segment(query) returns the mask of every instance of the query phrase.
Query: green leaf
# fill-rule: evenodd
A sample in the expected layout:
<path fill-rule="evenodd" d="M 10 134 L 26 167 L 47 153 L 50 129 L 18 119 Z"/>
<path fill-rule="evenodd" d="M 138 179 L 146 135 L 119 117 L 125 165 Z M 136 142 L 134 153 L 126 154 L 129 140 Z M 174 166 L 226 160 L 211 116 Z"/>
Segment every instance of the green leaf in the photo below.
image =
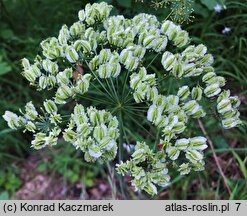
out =
<path fill-rule="evenodd" d="M 9 65 L 5 62 L 0 62 L 0 76 L 5 74 L 11 71 L 11 66 Z"/>
<path fill-rule="evenodd" d="M 214 8 L 218 3 L 218 1 L 216 0 L 201 0 L 201 3 L 205 5 L 205 7 L 206 5 L 209 10 L 213 10 Z"/>
<path fill-rule="evenodd" d="M 194 13 L 202 16 L 205 18 L 208 17 L 209 14 L 207 9 L 200 4 L 196 3 L 194 5 Z"/>
<path fill-rule="evenodd" d="M 237 160 L 239 164 L 241 170 L 246 180 L 247 180 L 247 169 L 244 163 L 238 154 L 234 151 L 232 151 L 232 152 L 234 156 Z"/>
<path fill-rule="evenodd" d="M 20 187 L 22 182 L 21 181 L 14 173 L 8 173 L 8 182 L 6 182 L 5 188 L 8 190 L 12 191 L 12 192 L 19 188 Z"/>
<path fill-rule="evenodd" d="M 228 148 L 229 146 L 226 140 L 223 136 L 215 136 L 213 139 L 213 141 L 215 145 L 217 148 L 218 149 L 224 148 Z"/>
<path fill-rule="evenodd" d="M 230 196 L 229 200 L 232 200 L 236 199 L 236 196 L 238 192 L 238 184 L 236 184 Z"/>
<path fill-rule="evenodd" d="M 7 128 L 9 129 L 5 129 L 1 131 L 0 132 L 0 136 L 5 135 L 9 133 L 11 133 L 15 131 L 16 130 L 11 129 Z"/>
<path fill-rule="evenodd" d="M 14 37 L 14 34 L 12 30 L 10 29 L 4 29 L 0 31 L 0 37 L 3 37 L 1 38 L 8 40 L 6 39 L 10 39 Z"/>
<path fill-rule="evenodd" d="M 1 192 L 0 195 L 0 200 L 8 200 L 9 199 L 9 195 L 7 191 L 3 191 L 5 192 Z"/>
<path fill-rule="evenodd" d="M 100 0 L 97 2 L 101 3 L 99 2 L 105 2 L 109 4 L 112 4 L 112 0 Z"/>
<path fill-rule="evenodd" d="M 37 167 L 37 169 L 39 172 L 44 172 L 47 168 L 47 164 L 46 163 L 42 163 L 38 165 L 40 166 Z"/>
<path fill-rule="evenodd" d="M 92 187 L 93 185 L 93 180 L 91 179 L 86 179 L 86 182 L 85 183 L 87 187 Z"/>
<path fill-rule="evenodd" d="M 79 176 L 71 170 L 67 170 L 64 175 L 68 181 L 72 182 L 70 183 L 75 183 L 77 180 L 78 182 Z"/>
<path fill-rule="evenodd" d="M 117 0 L 117 1 L 119 5 L 124 7 L 129 8 L 131 7 L 132 0 Z"/>

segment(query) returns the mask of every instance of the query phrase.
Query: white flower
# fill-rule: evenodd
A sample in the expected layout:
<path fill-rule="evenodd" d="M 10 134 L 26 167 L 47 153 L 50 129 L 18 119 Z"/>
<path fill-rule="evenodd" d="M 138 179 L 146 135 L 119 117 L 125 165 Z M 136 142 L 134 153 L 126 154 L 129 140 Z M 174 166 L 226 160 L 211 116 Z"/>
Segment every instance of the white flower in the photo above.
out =
<path fill-rule="evenodd" d="M 163 53 L 165 54 L 163 54 L 161 62 L 164 68 L 168 71 L 170 71 L 172 69 L 176 62 L 175 57 L 173 54 L 167 51 L 165 52 Z"/>
<path fill-rule="evenodd" d="M 191 169 L 189 166 L 189 163 L 184 163 L 180 165 L 178 170 L 180 173 L 180 175 L 185 175 L 190 173 Z"/>
<path fill-rule="evenodd" d="M 215 5 L 214 8 L 215 12 L 219 12 L 218 13 L 222 11 L 223 9 L 223 7 L 219 4 Z"/>
<path fill-rule="evenodd" d="M 74 63 L 79 59 L 79 56 L 75 49 L 72 47 L 68 47 L 68 49 L 66 51 L 66 58 L 67 58 L 69 62 Z"/>
<path fill-rule="evenodd" d="M 180 87 L 177 94 L 180 99 L 180 100 L 184 100 L 188 98 L 187 97 L 190 95 L 190 90 L 188 86 L 183 86 L 181 87 Z"/>
<path fill-rule="evenodd" d="M 12 129 L 17 129 L 18 125 L 17 123 L 18 119 L 18 116 L 14 113 L 9 111 L 5 111 L 4 115 L 3 116 L 4 120 L 7 122 L 8 126 Z"/>
<path fill-rule="evenodd" d="M 95 145 L 94 145 L 90 147 L 88 152 L 91 157 L 98 158 L 102 155 L 102 151 L 101 153 L 100 148 Z"/>
<path fill-rule="evenodd" d="M 54 101 L 50 100 L 46 100 L 43 104 L 45 108 L 46 112 L 52 114 L 57 113 L 58 110 L 56 104 L 55 105 Z"/>
<path fill-rule="evenodd" d="M 132 144 L 129 144 L 123 143 L 123 147 L 130 155 L 131 151 L 136 147 Z"/>
<path fill-rule="evenodd" d="M 216 84 L 212 84 L 208 86 L 204 89 L 204 92 L 207 97 L 212 97 L 217 95 L 221 92 L 221 88 L 220 88 L 218 83 L 214 83 Z"/>
<path fill-rule="evenodd" d="M 175 147 L 179 149 L 179 150 L 183 150 L 187 149 L 189 142 L 189 140 L 185 138 L 181 138 L 183 139 L 178 139 L 175 144 Z"/>
<path fill-rule="evenodd" d="M 231 30 L 231 28 L 227 27 L 225 27 L 222 31 L 223 34 L 229 33 Z"/>
<path fill-rule="evenodd" d="M 207 139 L 205 137 L 199 136 L 197 137 L 190 138 L 189 143 L 190 141 L 190 148 L 194 149 L 195 150 L 205 150 L 207 148 L 207 144 L 206 143 Z"/>
<path fill-rule="evenodd" d="M 194 164 L 203 159 L 203 155 L 202 152 L 195 150 L 189 150 L 188 152 L 187 150 L 185 157 L 186 155 L 186 157 L 190 162 Z"/>
<path fill-rule="evenodd" d="M 179 156 L 180 152 L 178 148 L 174 147 L 170 147 L 166 149 L 166 151 L 171 160 L 177 160 Z"/>

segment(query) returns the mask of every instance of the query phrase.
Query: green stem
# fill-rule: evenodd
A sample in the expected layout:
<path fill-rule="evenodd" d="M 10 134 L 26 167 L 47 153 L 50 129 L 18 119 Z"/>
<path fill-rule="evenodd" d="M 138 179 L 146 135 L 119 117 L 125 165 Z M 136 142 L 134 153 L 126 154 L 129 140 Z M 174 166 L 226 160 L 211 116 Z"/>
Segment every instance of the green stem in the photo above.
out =
<path fill-rule="evenodd" d="M 160 53 L 157 53 L 153 59 L 151 61 L 146 68 L 147 70 L 150 66 L 158 56 Z"/>
<path fill-rule="evenodd" d="M 155 142 L 153 148 L 154 151 L 158 143 L 161 129 L 159 128 L 156 134 L 156 137 Z"/>
<path fill-rule="evenodd" d="M 125 91 L 127 82 L 129 75 L 130 71 L 129 71 L 127 72 L 126 72 L 123 86 L 122 98 L 122 100 L 125 94 Z M 125 99 L 124 97 L 124 99 L 123 102 Z"/>
<path fill-rule="evenodd" d="M 128 112 L 130 115 L 128 116 L 138 127 L 139 125 L 139 129 L 140 128 L 144 131 L 154 139 L 156 138 L 145 128 L 144 128 L 142 124 L 140 123 L 133 117 L 131 115 L 136 115 L 137 116 L 139 115 L 128 110 L 125 111 Z M 143 117 L 142 115 L 141 117 Z"/>
<path fill-rule="evenodd" d="M 115 86 L 112 80 L 112 78 L 110 78 L 111 86 L 112 84 L 113 91 L 116 97 L 118 102 L 119 102 L 119 97 L 116 90 Z"/>
<path fill-rule="evenodd" d="M 112 170 L 112 168 L 109 163 L 110 162 L 105 163 L 107 164 L 108 174 L 109 172 L 108 179 L 108 180 L 112 190 L 112 199 L 115 200 L 116 200 L 116 185 L 114 179 L 114 170 Z"/>
<path fill-rule="evenodd" d="M 119 163 L 121 162 L 123 158 L 122 159 L 123 145 L 123 136 L 124 136 L 123 132 L 124 128 L 123 123 L 122 112 L 120 109 L 119 116 L 119 120 L 120 124 L 119 127 L 120 131 L 119 142 L 119 152 L 118 157 Z M 124 181 L 123 176 L 119 175 L 119 180 L 121 193 L 124 198 L 126 199 L 126 197 L 124 189 Z"/>

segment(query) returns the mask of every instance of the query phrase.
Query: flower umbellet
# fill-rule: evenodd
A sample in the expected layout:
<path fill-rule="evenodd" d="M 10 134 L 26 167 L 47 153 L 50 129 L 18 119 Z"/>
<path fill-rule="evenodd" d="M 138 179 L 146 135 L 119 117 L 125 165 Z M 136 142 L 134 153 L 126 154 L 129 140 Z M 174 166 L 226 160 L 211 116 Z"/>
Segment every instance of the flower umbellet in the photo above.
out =
<path fill-rule="evenodd" d="M 31 144 L 34 149 L 57 145 L 58 137 L 62 135 L 66 142 L 72 143 L 75 148 L 82 151 L 87 162 L 99 161 L 103 163 L 115 159 L 118 149 L 118 141 L 121 134 L 119 128 L 119 118 L 107 110 L 98 109 L 92 106 L 86 107 L 76 99 L 78 95 L 84 96 L 95 82 L 111 79 L 117 79 L 122 73 L 129 74 L 129 87 L 132 92 L 133 99 L 137 104 L 144 103 L 148 104 L 147 113 L 147 120 L 161 131 L 161 139 L 152 149 L 143 141 L 138 141 L 130 159 L 125 162 L 121 161 L 116 166 L 117 173 L 124 175 L 128 174 L 133 177 L 132 184 L 137 190 L 143 190 L 152 195 L 157 194 L 157 186 L 164 187 L 169 185 L 172 170 L 176 170 L 182 175 L 188 174 L 192 171 L 200 171 L 204 169 L 204 156 L 203 152 L 207 147 L 207 140 L 204 136 L 188 137 L 184 133 L 190 119 L 204 118 L 207 114 L 200 102 L 205 97 L 216 101 L 217 105 L 216 109 L 220 116 L 223 128 L 228 129 L 241 125 L 238 108 L 240 104 L 238 97 L 231 95 L 229 90 L 224 90 L 225 78 L 217 74 L 212 66 L 214 60 L 212 55 L 207 52 L 207 48 L 204 44 L 190 45 L 191 40 L 187 31 L 182 30 L 180 26 L 169 20 L 159 22 L 155 16 L 142 13 L 137 15 L 131 19 L 127 19 L 123 16 L 109 16 L 112 6 L 103 2 L 98 4 L 87 4 L 85 8 L 78 13 L 79 20 L 70 27 L 63 25 L 57 37 L 51 37 L 41 42 L 42 56 L 38 55 L 32 65 L 26 57 L 22 61 L 23 70 L 22 74 L 38 91 L 51 90 L 55 92 L 53 97 L 43 102 L 43 108 L 36 109 L 32 102 L 28 102 L 19 115 L 7 110 L 3 116 L 10 128 L 15 129 L 23 128 L 27 131 L 34 133 L 34 138 Z M 154 52 L 160 55 L 164 76 L 168 75 L 175 79 L 196 78 L 201 84 L 195 86 L 187 85 L 179 87 L 177 94 L 167 95 L 161 94 L 158 88 L 156 73 L 150 74 L 148 68 L 143 63 L 148 52 Z M 59 110 L 62 105 L 74 100 L 76 102 L 65 128 L 63 123 L 64 119 Z"/>

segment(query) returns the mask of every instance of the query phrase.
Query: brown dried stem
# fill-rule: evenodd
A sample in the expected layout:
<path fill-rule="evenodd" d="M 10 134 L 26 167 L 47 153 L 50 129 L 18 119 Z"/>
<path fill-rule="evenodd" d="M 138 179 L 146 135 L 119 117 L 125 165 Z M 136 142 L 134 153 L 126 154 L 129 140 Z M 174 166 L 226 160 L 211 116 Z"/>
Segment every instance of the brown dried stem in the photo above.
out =
<path fill-rule="evenodd" d="M 214 159 L 218 168 L 220 174 L 223 178 L 224 184 L 229 194 L 230 196 L 232 192 L 227 182 L 227 179 L 223 171 L 218 158 L 215 152 L 215 151 L 212 140 L 210 139 L 204 126 L 201 120 L 199 119 L 198 118 L 198 123 L 201 130 L 206 137 L 210 146 L 210 147 L 212 150 Z"/>

